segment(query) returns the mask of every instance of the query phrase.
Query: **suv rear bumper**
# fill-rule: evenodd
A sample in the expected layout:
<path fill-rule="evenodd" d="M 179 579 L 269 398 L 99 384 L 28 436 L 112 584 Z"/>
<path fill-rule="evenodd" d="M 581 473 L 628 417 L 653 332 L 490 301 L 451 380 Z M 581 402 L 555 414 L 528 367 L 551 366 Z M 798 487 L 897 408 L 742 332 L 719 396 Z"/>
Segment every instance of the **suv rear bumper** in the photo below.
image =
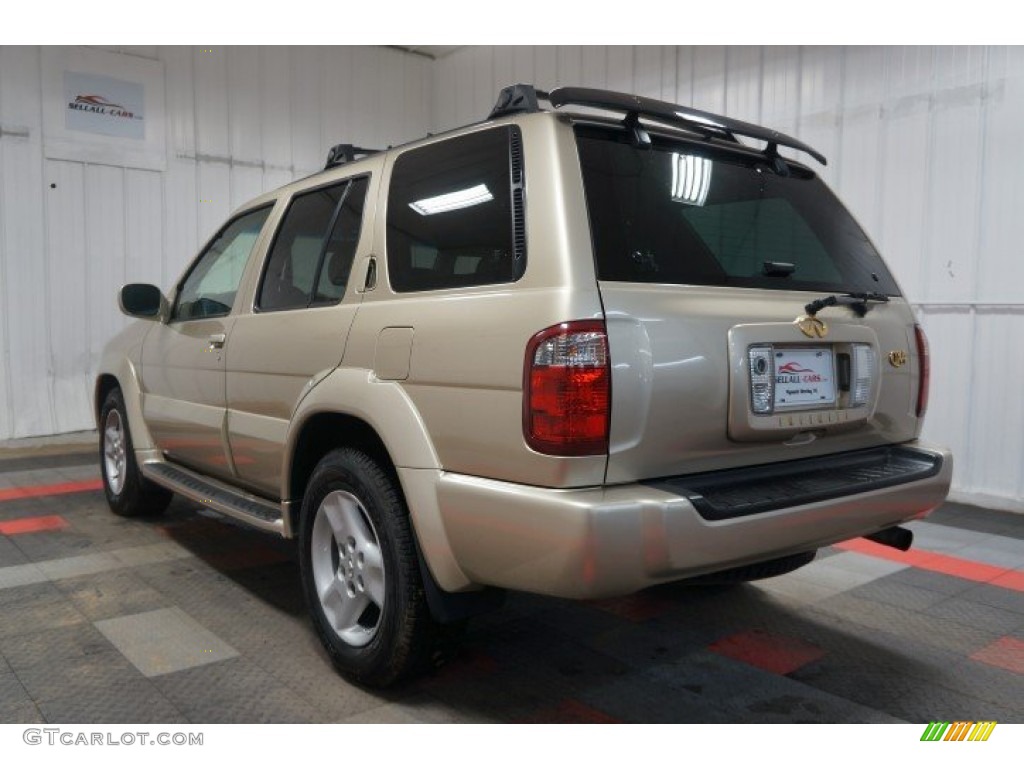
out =
<path fill-rule="evenodd" d="M 924 516 L 945 500 L 951 482 L 952 460 L 950 452 L 915 442 L 904 447 L 926 454 L 936 467 L 929 476 L 809 503 L 723 519 L 707 519 L 674 484 L 685 485 L 685 479 L 670 482 L 564 490 L 540 488 L 441 472 L 436 479 L 439 512 L 453 560 L 470 582 L 570 598 L 597 598 L 629 593 L 651 585 L 806 551 L 863 535 Z M 752 478 L 763 477 L 763 469 L 753 469 Z"/>

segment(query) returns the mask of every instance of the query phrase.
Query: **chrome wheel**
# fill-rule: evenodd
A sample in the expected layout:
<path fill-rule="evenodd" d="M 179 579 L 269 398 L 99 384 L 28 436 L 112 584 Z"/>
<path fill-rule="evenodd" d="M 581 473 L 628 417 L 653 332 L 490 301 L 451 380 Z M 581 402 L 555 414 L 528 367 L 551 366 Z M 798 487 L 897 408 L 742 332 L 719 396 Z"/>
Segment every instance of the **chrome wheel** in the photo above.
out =
<path fill-rule="evenodd" d="M 359 647 L 367 645 L 377 633 L 383 614 L 385 598 L 385 573 L 379 539 L 371 521 L 359 499 L 347 491 L 332 491 L 323 498 L 314 518 L 310 546 L 310 558 L 315 589 L 326 619 L 339 638 L 350 646 Z"/>
<path fill-rule="evenodd" d="M 108 413 L 105 421 L 103 437 L 104 457 L 104 471 L 108 486 L 112 494 L 116 496 L 120 494 L 124 486 L 127 469 L 127 459 L 124 427 L 119 411 L 112 408 Z"/>

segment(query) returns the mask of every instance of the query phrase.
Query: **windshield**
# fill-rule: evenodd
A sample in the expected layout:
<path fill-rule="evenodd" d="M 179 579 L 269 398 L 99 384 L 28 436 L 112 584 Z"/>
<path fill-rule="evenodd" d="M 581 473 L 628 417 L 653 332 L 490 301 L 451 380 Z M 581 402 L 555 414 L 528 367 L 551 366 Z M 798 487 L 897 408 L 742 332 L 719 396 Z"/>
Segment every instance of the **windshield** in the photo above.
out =
<path fill-rule="evenodd" d="M 794 167 L 790 176 L 775 175 L 767 162 L 715 148 L 654 137 L 652 149 L 634 148 L 624 131 L 580 125 L 576 129 L 599 280 L 750 287 L 769 289 L 835 292 L 867 291 L 899 296 L 898 287 L 865 234 L 825 184 L 805 170 Z"/>

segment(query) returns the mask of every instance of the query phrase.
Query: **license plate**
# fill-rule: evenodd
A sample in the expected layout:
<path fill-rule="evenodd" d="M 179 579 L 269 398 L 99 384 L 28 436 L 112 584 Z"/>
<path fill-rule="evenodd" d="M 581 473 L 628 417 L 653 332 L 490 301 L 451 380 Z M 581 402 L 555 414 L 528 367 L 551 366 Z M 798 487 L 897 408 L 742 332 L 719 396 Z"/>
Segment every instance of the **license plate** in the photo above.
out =
<path fill-rule="evenodd" d="M 775 349 L 775 396 L 774 405 L 776 409 L 810 408 L 834 405 L 836 398 L 836 394 L 833 356 L 830 348 L 808 347 Z"/>

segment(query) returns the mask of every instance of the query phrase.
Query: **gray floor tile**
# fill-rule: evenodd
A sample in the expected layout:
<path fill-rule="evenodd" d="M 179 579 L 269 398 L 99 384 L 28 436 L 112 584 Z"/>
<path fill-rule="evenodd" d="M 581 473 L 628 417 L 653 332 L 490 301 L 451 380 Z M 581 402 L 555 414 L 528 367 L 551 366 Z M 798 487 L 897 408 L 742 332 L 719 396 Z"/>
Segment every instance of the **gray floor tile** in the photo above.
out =
<path fill-rule="evenodd" d="M 42 715 L 36 705 L 30 699 L 26 701 L 9 707 L 4 707 L 0 706 L 0 723 L 11 725 L 16 724 L 39 724 L 47 722 Z"/>
<path fill-rule="evenodd" d="M 926 614 L 957 622 L 963 625 L 973 627 L 983 627 L 987 630 L 1000 634 L 1007 634 L 1024 627 L 1024 616 L 1019 613 L 1005 610 L 958 596 L 934 604 L 925 609 Z"/>
<path fill-rule="evenodd" d="M 96 688 L 88 696 L 74 695 L 45 700 L 38 702 L 39 709 L 48 722 L 69 723 L 176 723 L 187 722 L 186 716 L 147 680 L 132 680 L 110 688 Z"/>
<path fill-rule="evenodd" d="M 179 608 L 175 607 L 98 621 L 95 627 L 148 678 L 220 661 L 238 656 L 238 652 Z"/>
<path fill-rule="evenodd" d="M 997 638 L 1001 633 L 997 630 L 982 626 L 970 626 L 943 618 L 928 615 L 845 594 L 817 603 L 815 609 L 876 629 L 886 631 L 909 642 L 937 648 L 965 655 Z"/>
<path fill-rule="evenodd" d="M 49 659 L 43 662 L 16 670 L 20 681 L 34 701 L 45 701 L 74 696 L 88 699 L 100 690 L 116 688 L 144 678 L 118 651 L 108 651 L 75 658 L 61 659 Z"/>
<path fill-rule="evenodd" d="M 909 568 L 891 575 L 885 579 L 948 595 L 955 595 L 965 592 L 973 587 L 976 583 L 943 574 L 927 571 L 915 568 Z"/>
<path fill-rule="evenodd" d="M 21 565 L 28 562 L 28 559 L 15 544 L 13 540 L 4 536 L 0 536 L 0 569 L 12 566 Z"/>
<path fill-rule="evenodd" d="M 49 582 L 4 590 L 0 590 L 0 638 L 4 638 L 82 623 L 86 619 Z"/>
<path fill-rule="evenodd" d="M 67 597 L 84 616 L 93 621 L 139 613 L 169 606 L 169 601 L 130 570 L 123 569 L 115 571 L 55 582 L 55 586 Z"/>
<path fill-rule="evenodd" d="M 994 534 L 944 526 L 929 522 L 913 522 L 907 526 L 914 534 L 914 548 L 954 555 L 966 547 L 979 544 L 991 538 Z"/>
<path fill-rule="evenodd" d="M 498 722 L 478 717 L 471 717 L 455 708 L 423 695 L 402 701 L 389 703 L 343 718 L 342 722 L 351 723 L 424 724 L 476 723 Z"/>
<path fill-rule="evenodd" d="M 863 599 L 876 601 L 889 605 L 914 611 L 920 611 L 949 598 L 942 593 L 916 587 L 894 580 L 883 578 L 848 591 L 849 595 Z"/>
<path fill-rule="evenodd" d="M 290 689 L 280 683 L 271 675 L 248 660 L 237 658 L 202 667 L 186 670 L 151 679 L 155 686 L 193 722 L 226 723 L 281 723 L 321 722 L 330 720 Z"/>
<path fill-rule="evenodd" d="M 79 659 L 98 653 L 108 653 L 114 650 L 110 643 L 91 624 L 83 622 L 69 626 L 15 635 L 0 639 L 0 651 L 14 671 L 52 661 L 62 661 L 70 659 Z"/>
<path fill-rule="evenodd" d="M 0 591 L 36 584 L 46 583 L 48 579 L 44 573 L 34 564 L 26 561 L 22 564 L 0 567 Z"/>
<path fill-rule="evenodd" d="M 15 674 L 11 672 L 0 673 L 0 710 L 29 702 L 30 703 L 31 699 Z"/>
<path fill-rule="evenodd" d="M 978 584 L 958 594 L 960 598 L 1020 614 L 1024 614 L 1024 593 L 987 584 Z"/>

